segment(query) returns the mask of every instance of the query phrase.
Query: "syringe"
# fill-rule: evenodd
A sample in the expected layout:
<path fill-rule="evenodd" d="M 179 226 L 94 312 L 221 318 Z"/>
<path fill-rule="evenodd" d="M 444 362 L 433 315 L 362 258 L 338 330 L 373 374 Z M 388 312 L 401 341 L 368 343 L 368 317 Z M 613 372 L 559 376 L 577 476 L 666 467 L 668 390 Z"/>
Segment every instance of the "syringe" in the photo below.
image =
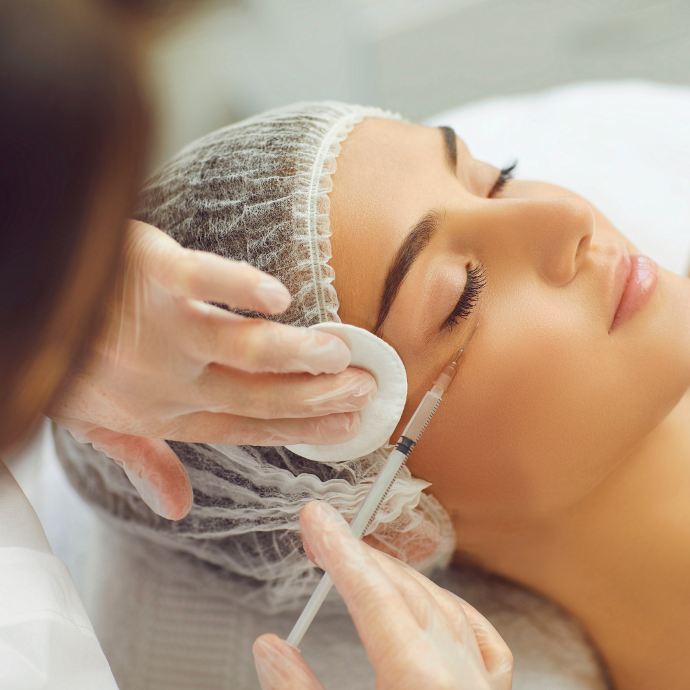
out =
<path fill-rule="evenodd" d="M 456 357 L 446 365 L 418 406 L 404 430 L 394 449 L 390 454 L 383 468 L 369 491 L 350 526 L 352 532 L 356 537 L 361 538 L 373 521 L 379 508 L 385 499 L 400 471 L 440 404 L 444 393 L 457 373 L 457 363 L 465 348 L 478 328 L 478 323 Z M 333 585 L 331 577 L 325 573 L 286 640 L 290 644 L 297 648 Z"/>

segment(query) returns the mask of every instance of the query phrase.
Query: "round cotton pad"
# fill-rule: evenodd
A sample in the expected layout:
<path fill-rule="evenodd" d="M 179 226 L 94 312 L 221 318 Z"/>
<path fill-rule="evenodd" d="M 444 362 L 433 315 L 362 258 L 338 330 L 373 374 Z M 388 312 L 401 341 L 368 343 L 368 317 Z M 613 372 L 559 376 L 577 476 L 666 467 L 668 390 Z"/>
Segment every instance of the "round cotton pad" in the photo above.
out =
<path fill-rule="evenodd" d="M 361 426 L 356 437 L 344 443 L 329 445 L 320 445 L 298 444 L 285 446 L 290 450 L 307 459 L 324 462 L 334 462 L 345 461 L 365 456 L 388 442 L 402 415 L 406 400 L 407 388 L 406 372 L 403 363 L 396 351 L 384 341 L 366 330 L 347 324 L 329 322 L 313 325 L 311 328 L 337 336 L 345 342 L 351 351 L 351 365 L 367 370 L 375 377 L 378 389 L 374 401 L 360 412 Z"/>

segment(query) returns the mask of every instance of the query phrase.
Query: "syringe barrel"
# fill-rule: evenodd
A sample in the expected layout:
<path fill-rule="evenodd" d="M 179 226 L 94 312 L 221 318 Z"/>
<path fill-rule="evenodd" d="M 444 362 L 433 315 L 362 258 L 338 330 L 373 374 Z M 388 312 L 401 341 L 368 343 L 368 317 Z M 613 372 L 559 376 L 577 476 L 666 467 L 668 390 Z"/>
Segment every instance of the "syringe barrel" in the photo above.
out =
<path fill-rule="evenodd" d="M 416 443 L 425 429 L 439 405 L 441 401 L 441 395 L 436 392 L 432 389 L 426 393 L 402 434 L 404 436 Z"/>
<path fill-rule="evenodd" d="M 398 473 L 405 462 L 407 456 L 396 448 L 390 454 L 384 466 L 371 487 L 350 526 L 352 532 L 356 537 L 360 538 L 378 507 L 382 499 L 394 481 Z"/>

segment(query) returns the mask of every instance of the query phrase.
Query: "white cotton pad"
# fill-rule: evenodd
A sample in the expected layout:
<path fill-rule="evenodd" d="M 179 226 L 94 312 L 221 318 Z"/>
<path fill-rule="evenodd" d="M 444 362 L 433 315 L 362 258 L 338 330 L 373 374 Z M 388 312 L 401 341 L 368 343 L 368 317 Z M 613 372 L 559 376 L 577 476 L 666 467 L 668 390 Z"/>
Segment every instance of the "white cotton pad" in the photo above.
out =
<path fill-rule="evenodd" d="M 401 418 L 405 404 L 407 392 L 406 370 L 397 352 L 384 341 L 366 330 L 347 324 L 329 322 L 314 325 L 310 328 L 334 335 L 342 339 L 351 351 L 351 365 L 367 370 L 375 377 L 378 389 L 374 401 L 360 412 L 361 422 L 360 430 L 356 437 L 344 443 L 329 445 L 296 444 L 286 446 L 289 450 L 307 459 L 324 462 L 336 462 L 350 460 L 365 456 L 387 443 Z"/>

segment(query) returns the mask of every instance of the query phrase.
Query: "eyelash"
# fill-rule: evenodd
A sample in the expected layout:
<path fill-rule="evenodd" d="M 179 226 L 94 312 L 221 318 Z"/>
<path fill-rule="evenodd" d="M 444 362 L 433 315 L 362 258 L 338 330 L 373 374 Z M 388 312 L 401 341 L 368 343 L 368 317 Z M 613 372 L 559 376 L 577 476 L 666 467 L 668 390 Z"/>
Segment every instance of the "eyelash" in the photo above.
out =
<path fill-rule="evenodd" d="M 486 284 L 486 280 L 485 271 L 482 265 L 478 264 L 467 269 L 467 281 L 464 290 L 453 311 L 443 325 L 452 333 L 453 328 L 458 325 L 458 321 L 467 319 L 476 305 L 482 291 Z"/>
<path fill-rule="evenodd" d="M 517 160 L 510 165 L 502 169 L 497 180 L 489 194 L 490 198 L 496 195 L 504 187 L 508 180 L 513 179 L 513 173 L 517 166 L 518 162 Z"/>

